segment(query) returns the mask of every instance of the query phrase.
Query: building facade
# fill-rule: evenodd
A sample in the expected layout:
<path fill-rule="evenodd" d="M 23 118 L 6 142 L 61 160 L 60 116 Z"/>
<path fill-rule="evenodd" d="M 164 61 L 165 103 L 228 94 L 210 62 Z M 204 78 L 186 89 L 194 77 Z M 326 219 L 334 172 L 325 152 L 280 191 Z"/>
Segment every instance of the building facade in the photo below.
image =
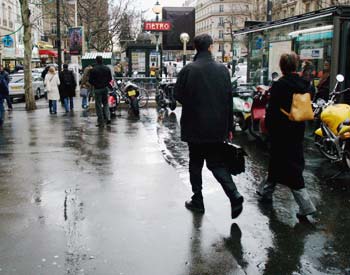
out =
<path fill-rule="evenodd" d="M 238 39 L 232 40 L 232 31 L 243 28 L 245 21 L 252 19 L 252 1 L 232 0 L 198 0 L 196 6 L 196 35 L 207 33 L 213 37 L 214 43 L 214 48 L 213 55 L 217 61 L 227 62 L 235 58 L 241 57 L 247 55 L 247 48 L 244 42 Z"/>
<path fill-rule="evenodd" d="M 196 7 L 197 1 L 198 0 L 186 0 L 183 5 L 183 7 Z"/>
<path fill-rule="evenodd" d="M 336 5 L 350 5 L 350 0 L 272 0 L 272 20 L 277 20 L 302 14 L 325 8 Z M 267 15 L 267 0 L 254 0 L 254 10 L 255 20 L 260 21 L 266 21 Z"/>
<path fill-rule="evenodd" d="M 15 66 L 23 63 L 24 54 L 23 35 L 22 21 L 21 14 L 20 5 L 18 0 L 0 0 L 0 63 L 10 70 L 14 70 Z M 30 5 L 32 22 L 33 26 L 32 33 L 32 37 L 33 45 L 36 46 L 41 39 L 41 36 L 43 32 L 43 22 L 41 5 L 38 5 L 39 1 L 33 0 Z M 37 49 L 33 49 L 33 62 L 39 61 Z"/>

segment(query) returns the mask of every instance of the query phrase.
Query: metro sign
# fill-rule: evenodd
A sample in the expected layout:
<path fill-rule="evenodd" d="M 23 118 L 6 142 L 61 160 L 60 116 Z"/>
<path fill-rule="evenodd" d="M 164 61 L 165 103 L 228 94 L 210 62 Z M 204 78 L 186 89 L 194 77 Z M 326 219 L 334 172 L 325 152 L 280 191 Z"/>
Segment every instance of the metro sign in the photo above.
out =
<path fill-rule="evenodd" d="M 144 30 L 147 31 L 170 31 L 171 29 L 171 23 L 169 22 L 144 22 Z"/>

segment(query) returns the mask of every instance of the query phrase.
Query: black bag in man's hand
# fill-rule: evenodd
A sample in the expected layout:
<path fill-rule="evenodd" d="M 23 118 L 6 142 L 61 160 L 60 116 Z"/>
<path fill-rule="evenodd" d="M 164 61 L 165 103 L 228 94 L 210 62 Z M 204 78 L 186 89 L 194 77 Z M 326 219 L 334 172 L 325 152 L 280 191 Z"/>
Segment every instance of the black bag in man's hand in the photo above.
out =
<path fill-rule="evenodd" d="M 225 164 L 229 171 L 232 175 L 237 175 L 241 173 L 245 172 L 245 156 L 247 155 L 243 149 L 243 148 L 235 144 L 229 143 L 224 143 L 223 145 L 224 149 L 223 149 Z"/>

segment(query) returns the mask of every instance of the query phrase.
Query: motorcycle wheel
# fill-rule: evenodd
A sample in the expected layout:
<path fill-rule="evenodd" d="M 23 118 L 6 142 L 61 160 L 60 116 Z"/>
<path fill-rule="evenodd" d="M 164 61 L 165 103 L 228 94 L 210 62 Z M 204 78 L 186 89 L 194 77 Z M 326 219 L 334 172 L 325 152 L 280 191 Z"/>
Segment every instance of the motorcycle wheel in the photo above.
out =
<path fill-rule="evenodd" d="M 324 138 L 317 136 L 315 138 L 315 142 L 321 154 L 328 159 L 334 161 L 338 160 L 337 150 L 334 144 L 330 143 L 327 144 L 326 142 L 327 142 Z"/>
<path fill-rule="evenodd" d="M 236 126 L 238 124 L 241 130 L 243 131 L 247 130 L 247 124 L 242 113 L 234 113 L 234 122 Z"/>
<path fill-rule="evenodd" d="M 131 99 L 131 104 L 130 102 L 131 108 L 135 116 L 139 116 L 139 103 L 137 98 L 135 97 Z"/>
<path fill-rule="evenodd" d="M 169 103 L 169 107 L 171 111 L 174 111 L 176 109 L 177 105 L 176 100 L 173 100 Z"/>
<path fill-rule="evenodd" d="M 255 128 L 257 127 L 259 128 L 257 124 L 259 124 L 259 121 L 252 121 L 249 126 L 251 126 L 247 129 L 249 129 L 249 133 L 254 137 L 257 139 L 259 139 L 262 137 L 256 132 Z"/>
<path fill-rule="evenodd" d="M 350 140 L 347 140 L 346 142 L 343 158 L 344 163 L 347 168 L 350 169 Z"/>
<path fill-rule="evenodd" d="M 117 116 L 116 115 L 116 107 L 112 107 L 108 110 L 110 110 L 110 115 L 113 117 Z"/>
<path fill-rule="evenodd" d="M 149 95 L 146 89 L 142 88 L 139 91 L 139 97 L 138 102 L 139 108 L 142 108 L 147 106 L 148 104 L 149 99 Z"/>

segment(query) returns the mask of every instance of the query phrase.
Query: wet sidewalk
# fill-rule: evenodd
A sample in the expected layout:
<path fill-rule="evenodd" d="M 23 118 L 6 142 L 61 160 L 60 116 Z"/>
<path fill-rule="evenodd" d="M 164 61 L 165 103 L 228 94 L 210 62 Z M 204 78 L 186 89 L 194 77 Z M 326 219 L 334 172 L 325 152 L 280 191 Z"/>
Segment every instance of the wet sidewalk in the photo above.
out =
<path fill-rule="evenodd" d="M 288 192 L 282 187 L 277 190 L 273 208 L 265 208 L 257 203 L 255 192 L 256 184 L 265 176 L 267 153 L 243 133 L 237 134 L 236 139 L 248 151 L 247 173 L 234 177 L 239 189 L 246 198 L 242 215 L 236 220 L 231 220 L 229 203 L 222 190 L 208 170 L 204 169 L 204 191 L 206 212 L 204 216 L 196 216 L 184 208 L 184 203 L 191 195 L 187 172 L 188 164 L 187 146 L 179 139 L 179 109 L 173 114 L 158 114 L 154 108 L 141 110 L 141 118 L 137 120 L 125 110 L 120 111 L 112 122 L 112 128 L 95 128 L 96 118 L 78 110 L 65 116 L 61 108 L 57 116 L 49 116 L 47 109 L 39 109 L 35 112 L 13 111 L 7 119 L 0 135 L 0 274 L 33 275 L 41 274 L 152 275 L 295 274 L 350 274 L 349 253 L 349 190 L 344 182 L 336 182 L 334 186 L 323 183 L 320 179 L 320 170 L 334 169 L 316 155 L 312 148 L 306 149 L 307 159 L 306 177 L 312 197 L 320 209 L 322 221 L 315 229 L 298 224 L 295 218 L 296 206 Z"/>

